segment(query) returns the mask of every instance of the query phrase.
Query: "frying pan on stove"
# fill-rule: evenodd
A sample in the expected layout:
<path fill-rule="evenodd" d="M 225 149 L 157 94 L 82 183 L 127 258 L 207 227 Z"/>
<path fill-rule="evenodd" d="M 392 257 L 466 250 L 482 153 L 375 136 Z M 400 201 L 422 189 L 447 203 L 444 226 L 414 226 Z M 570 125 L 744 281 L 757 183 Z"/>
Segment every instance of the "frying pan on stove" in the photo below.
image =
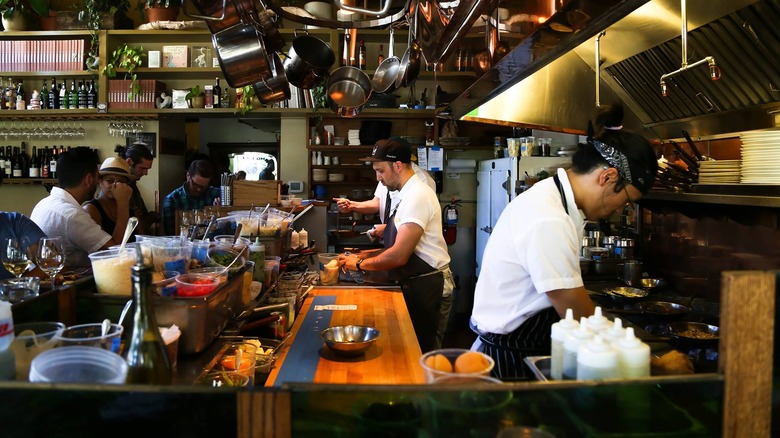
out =
<path fill-rule="evenodd" d="M 642 340 L 646 342 L 667 342 L 685 348 L 699 347 L 700 348 L 713 347 L 717 345 L 719 341 L 719 327 L 705 323 L 682 321 L 678 321 L 660 326 L 661 330 L 660 336 L 651 336 Z"/>

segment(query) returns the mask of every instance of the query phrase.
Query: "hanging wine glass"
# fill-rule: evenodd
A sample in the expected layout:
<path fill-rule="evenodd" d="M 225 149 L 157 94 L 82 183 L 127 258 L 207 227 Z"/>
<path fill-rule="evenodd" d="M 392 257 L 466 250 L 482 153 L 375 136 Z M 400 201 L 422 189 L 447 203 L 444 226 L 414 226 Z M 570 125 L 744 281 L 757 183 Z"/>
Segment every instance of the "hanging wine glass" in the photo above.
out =
<path fill-rule="evenodd" d="M 63 269 L 66 257 L 61 237 L 45 237 L 40 239 L 37 251 L 36 259 L 39 267 L 50 276 L 52 289 L 55 288 L 57 274 Z"/>
<path fill-rule="evenodd" d="M 25 237 L 20 239 L 13 237 L 3 239 L 2 263 L 5 269 L 17 278 L 21 278 L 22 274 L 27 270 L 32 263 L 26 252 L 27 247 L 29 243 Z"/>

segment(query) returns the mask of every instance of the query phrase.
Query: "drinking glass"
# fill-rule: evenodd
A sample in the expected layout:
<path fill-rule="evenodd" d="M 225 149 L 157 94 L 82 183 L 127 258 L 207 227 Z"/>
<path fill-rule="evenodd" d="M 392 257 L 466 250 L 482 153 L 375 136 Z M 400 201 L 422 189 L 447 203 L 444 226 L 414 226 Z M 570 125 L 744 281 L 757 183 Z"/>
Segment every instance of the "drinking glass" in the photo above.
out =
<path fill-rule="evenodd" d="M 61 237 L 45 237 L 40 239 L 37 251 L 37 258 L 38 266 L 50 276 L 53 290 L 55 287 L 56 274 L 63 269 L 66 257 Z"/>
<path fill-rule="evenodd" d="M 6 270 L 14 275 L 18 280 L 32 263 L 27 256 L 26 249 L 29 244 L 26 238 L 19 239 L 12 237 L 3 239 L 2 263 Z"/>

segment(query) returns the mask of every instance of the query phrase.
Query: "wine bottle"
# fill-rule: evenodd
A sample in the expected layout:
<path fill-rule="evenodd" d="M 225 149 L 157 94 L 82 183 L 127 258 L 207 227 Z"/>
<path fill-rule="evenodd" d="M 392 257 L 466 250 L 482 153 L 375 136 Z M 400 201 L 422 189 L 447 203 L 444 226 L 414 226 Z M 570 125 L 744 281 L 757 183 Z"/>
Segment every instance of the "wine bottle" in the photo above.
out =
<path fill-rule="evenodd" d="M 5 173 L 6 177 L 10 178 L 14 175 L 12 175 L 13 160 L 13 150 L 11 146 L 10 145 L 6 147 L 5 151 L 6 149 L 5 157 L 6 155 L 5 168 Z"/>
<path fill-rule="evenodd" d="M 358 68 L 361 70 L 366 70 L 367 66 L 366 53 L 366 49 L 365 45 L 364 40 L 360 40 L 360 45 L 358 51 Z"/>
<path fill-rule="evenodd" d="M 97 93 L 95 87 L 94 80 L 91 80 L 87 93 L 87 109 L 95 109 L 97 102 Z"/>
<path fill-rule="evenodd" d="M 380 44 L 379 46 L 379 50 L 377 60 L 377 65 L 379 65 L 384 61 L 385 57 L 383 51 L 383 44 Z"/>
<path fill-rule="evenodd" d="M 6 164 L 5 149 L 1 147 L 0 148 L 0 176 L 4 178 L 8 176 L 5 172 L 5 162 Z"/>
<path fill-rule="evenodd" d="M 24 87 L 23 80 L 20 79 L 17 84 L 16 94 L 17 96 L 17 101 L 20 95 L 21 96 L 21 100 L 25 102 L 27 101 L 26 91 Z"/>
<path fill-rule="evenodd" d="M 219 108 L 221 107 L 220 100 L 222 96 L 222 90 L 220 86 L 220 81 L 218 77 L 217 77 L 215 81 L 215 83 L 213 91 L 213 107 L 215 108 Z"/>
<path fill-rule="evenodd" d="M 30 178 L 40 178 L 40 165 L 38 159 L 37 147 L 33 145 L 32 149 L 32 153 L 29 164 L 28 173 Z"/>
<path fill-rule="evenodd" d="M 48 109 L 49 95 L 49 90 L 47 84 L 47 80 L 44 80 L 43 84 L 40 91 L 40 106 L 42 110 Z"/>
<path fill-rule="evenodd" d="M 52 148 L 52 152 L 50 157 L 49 168 L 49 173 L 51 178 L 56 178 L 57 176 L 57 157 L 58 159 L 57 148 L 53 144 Z"/>
<path fill-rule="evenodd" d="M 12 164 L 12 178 L 19 178 L 23 177 L 22 166 L 22 160 L 21 160 L 18 147 L 14 147 L 14 154 Z"/>
<path fill-rule="evenodd" d="M 220 99 L 220 106 L 223 108 L 230 108 L 230 98 L 229 93 L 227 85 L 222 91 L 222 95 Z"/>
<path fill-rule="evenodd" d="M 127 355 L 128 371 L 126 382 L 132 384 L 145 384 L 168 385 L 172 383 L 172 368 L 154 316 L 151 302 L 154 290 L 151 280 L 152 267 L 138 262 L 132 268 L 133 293 L 135 302 L 135 309 L 132 333 Z"/>
<path fill-rule="evenodd" d="M 59 90 L 57 89 L 56 80 L 53 76 L 52 78 L 49 93 L 48 109 L 59 109 L 60 101 L 59 94 Z"/>
<path fill-rule="evenodd" d="M 49 154 L 50 152 L 48 146 L 45 146 L 42 154 L 40 158 L 40 174 L 41 178 L 50 178 L 50 158 Z"/>
<path fill-rule="evenodd" d="M 27 151 L 27 147 L 26 142 L 21 142 L 21 148 L 19 157 L 21 162 L 20 166 L 22 173 L 22 177 L 29 177 L 29 168 L 31 159 Z"/>
<path fill-rule="evenodd" d="M 66 82 L 64 78 L 59 91 L 59 105 L 58 109 L 69 109 L 69 97 L 68 92 L 66 86 Z"/>
<path fill-rule="evenodd" d="M 457 51 L 457 55 L 455 61 L 455 71 L 460 72 L 464 71 L 464 65 L 463 58 L 464 54 L 463 50 L 461 46 L 459 46 Z"/>
<path fill-rule="evenodd" d="M 84 82 L 80 82 L 78 88 L 77 99 L 78 105 L 78 109 L 87 109 L 87 95 L 86 88 Z"/>
<path fill-rule="evenodd" d="M 72 79 L 69 95 L 68 102 L 68 109 L 78 109 L 78 90 L 76 86 L 76 82 L 75 79 Z"/>

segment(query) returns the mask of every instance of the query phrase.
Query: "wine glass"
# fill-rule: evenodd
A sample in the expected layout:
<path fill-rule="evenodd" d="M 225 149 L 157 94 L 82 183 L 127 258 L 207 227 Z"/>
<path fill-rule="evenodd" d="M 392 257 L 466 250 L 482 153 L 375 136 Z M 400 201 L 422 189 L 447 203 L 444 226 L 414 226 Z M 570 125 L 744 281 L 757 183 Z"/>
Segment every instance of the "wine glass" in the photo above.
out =
<path fill-rule="evenodd" d="M 3 239 L 2 263 L 6 270 L 14 275 L 18 280 L 32 263 L 27 256 L 26 249 L 29 244 L 26 238 L 23 237 L 20 239 L 13 237 Z"/>
<path fill-rule="evenodd" d="M 56 275 L 63 269 L 66 257 L 61 237 L 43 237 L 39 242 L 36 256 L 39 267 L 50 276 L 52 283 L 52 289 L 55 289 L 55 283 Z"/>

